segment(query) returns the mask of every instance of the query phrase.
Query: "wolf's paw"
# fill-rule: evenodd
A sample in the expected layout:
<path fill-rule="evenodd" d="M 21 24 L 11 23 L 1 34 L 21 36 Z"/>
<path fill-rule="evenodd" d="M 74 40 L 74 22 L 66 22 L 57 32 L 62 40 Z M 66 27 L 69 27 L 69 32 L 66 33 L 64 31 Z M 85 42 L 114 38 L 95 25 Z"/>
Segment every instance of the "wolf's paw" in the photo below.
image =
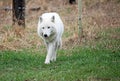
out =
<path fill-rule="evenodd" d="M 45 61 L 45 64 L 50 64 L 50 61 Z"/>
<path fill-rule="evenodd" d="M 51 59 L 52 63 L 54 61 L 56 61 L 56 57 L 52 57 Z"/>

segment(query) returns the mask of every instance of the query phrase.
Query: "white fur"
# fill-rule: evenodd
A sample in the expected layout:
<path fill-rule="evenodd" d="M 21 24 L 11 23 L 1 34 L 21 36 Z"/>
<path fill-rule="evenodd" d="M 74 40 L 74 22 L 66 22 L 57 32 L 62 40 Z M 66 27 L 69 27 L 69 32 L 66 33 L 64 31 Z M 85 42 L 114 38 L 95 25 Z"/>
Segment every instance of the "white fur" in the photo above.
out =
<path fill-rule="evenodd" d="M 43 16 L 40 16 L 38 24 L 38 28 L 37 30 L 38 34 L 44 41 L 47 47 L 47 55 L 45 60 L 45 64 L 49 64 L 51 60 L 52 61 L 56 61 L 56 51 L 60 46 L 61 48 L 62 43 L 61 38 L 64 30 L 64 26 L 62 21 L 60 17 L 57 13 L 45 13 L 43 14 L 41 15 Z"/>

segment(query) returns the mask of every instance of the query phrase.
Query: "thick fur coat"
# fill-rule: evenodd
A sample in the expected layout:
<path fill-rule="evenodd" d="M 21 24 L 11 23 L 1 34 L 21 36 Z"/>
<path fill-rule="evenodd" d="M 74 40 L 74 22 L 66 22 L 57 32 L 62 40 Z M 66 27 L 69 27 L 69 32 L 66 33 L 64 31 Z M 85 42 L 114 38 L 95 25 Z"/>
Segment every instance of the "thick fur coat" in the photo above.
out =
<path fill-rule="evenodd" d="M 37 31 L 39 36 L 43 39 L 46 45 L 47 49 L 47 53 L 45 61 L 45 64 L 49 64 L 51 60 L 52 61 L 56 61 L 56 50 L 62 46 L 62 42 L 61 38 L 64 30 L 64 26 L 62 21 L 60 17 L 57 13 L 43 13 L 45 14 L 41 14 L 43 15 L 39 17 L 38 27 Z"/>

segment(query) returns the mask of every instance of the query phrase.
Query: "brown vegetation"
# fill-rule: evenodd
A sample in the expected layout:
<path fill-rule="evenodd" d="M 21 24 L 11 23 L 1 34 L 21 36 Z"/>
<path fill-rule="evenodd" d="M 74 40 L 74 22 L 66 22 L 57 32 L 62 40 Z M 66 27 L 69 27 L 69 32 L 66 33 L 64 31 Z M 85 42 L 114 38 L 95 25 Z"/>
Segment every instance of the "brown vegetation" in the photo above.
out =
<path fill-rule="evenodd" d="M 69 4 L 67 0 L 26 0 L 26 28 L 24 29 L 21 28 L 16 25 L 14 26 L 12 26 L 12 15 L 11 11 L 8 11 L 0 10 L 0 50 L 10 49 L 11 50 L 20 50 L 24 48 L 33 48 L 36 50 L 40 49 L 40 48 L 43 44 L 42 40 L 38 37 L 36 30 L 37 30 L 38 17 L 43 13 L 48 12 L 58 12 L 62 18 L 63 21 L 65 25 L 65 30 L 63 38 L 63 48 L 70 48 L 70 46 L 73 46 L 78 45 L 78 7 L 77 3 L 72 5 Z M 100 38 L 96 35 L 99 31 L 109 27 L 119 27 L 120 25 L 120 3 L 118 3 L 118 0 L 90 0 L 92 1 L 87 0 L 83 0 L 82 5 L 82 25 L 83 29 L 82 40 L 80 44 L 79 45 L 83 44 L 87 41 L 92 41 L 98 39 Z M 3 1 L 5 0 L 1 1 L 0 2 L 0 7 L 6 6 L 10 6 L 11 8 L 11 4 L 10 2 L 5 4 Z M 32 8 L 40 8 L 40 10 L 34 11 L 29 10 Z"/>

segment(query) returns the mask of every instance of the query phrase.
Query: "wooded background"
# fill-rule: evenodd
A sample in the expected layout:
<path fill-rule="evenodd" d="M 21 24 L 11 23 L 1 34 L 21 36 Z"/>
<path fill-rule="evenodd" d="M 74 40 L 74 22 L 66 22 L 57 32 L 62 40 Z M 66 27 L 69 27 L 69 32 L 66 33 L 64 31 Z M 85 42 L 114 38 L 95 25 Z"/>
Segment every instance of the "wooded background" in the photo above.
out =
<path fill-rule="evenodd" d="M 38 18 L 42 13 L 49 12 L 55 12 L 59 13 L 64 23 L 65 27 L 65 31 L 63 37 L 63 47 L 64 49 L 68 49 L 70 46 L 85 45 L 92 44 L 89 42 L 95 43 L 96 40 L 100 40 L 101 37 L 98 36 L 98 32 L 99 32 L 108 28 L 115 28 L 120 26 L 120 4 L 120 0 L 90 0 L 92 1 L 86 0 L 82 0 L 82 24 L 82 28 L 83 28 L 82 32 L 81 41 L 79 45 L 78 42 L 78 15 L 79 17 L 78 10 L 78 0 L 77 0 L 71 4 L 70 0 L 29 0 L 25 0 L 25 21 L 26 25 L 25 29 L 20 27 L 16 24 L 13 27 L 13 20 L 12 5 L 12 0 L 0 0 L 0 49 L 4 49 L 17 50 L 25 48 L 33 48 L 38 49 L 43 45 L 42 42 L 37 35 L 36 31 L 37 29 Z M 114 35 L 115 39 L 119 39 L 119 35 Z"/>

